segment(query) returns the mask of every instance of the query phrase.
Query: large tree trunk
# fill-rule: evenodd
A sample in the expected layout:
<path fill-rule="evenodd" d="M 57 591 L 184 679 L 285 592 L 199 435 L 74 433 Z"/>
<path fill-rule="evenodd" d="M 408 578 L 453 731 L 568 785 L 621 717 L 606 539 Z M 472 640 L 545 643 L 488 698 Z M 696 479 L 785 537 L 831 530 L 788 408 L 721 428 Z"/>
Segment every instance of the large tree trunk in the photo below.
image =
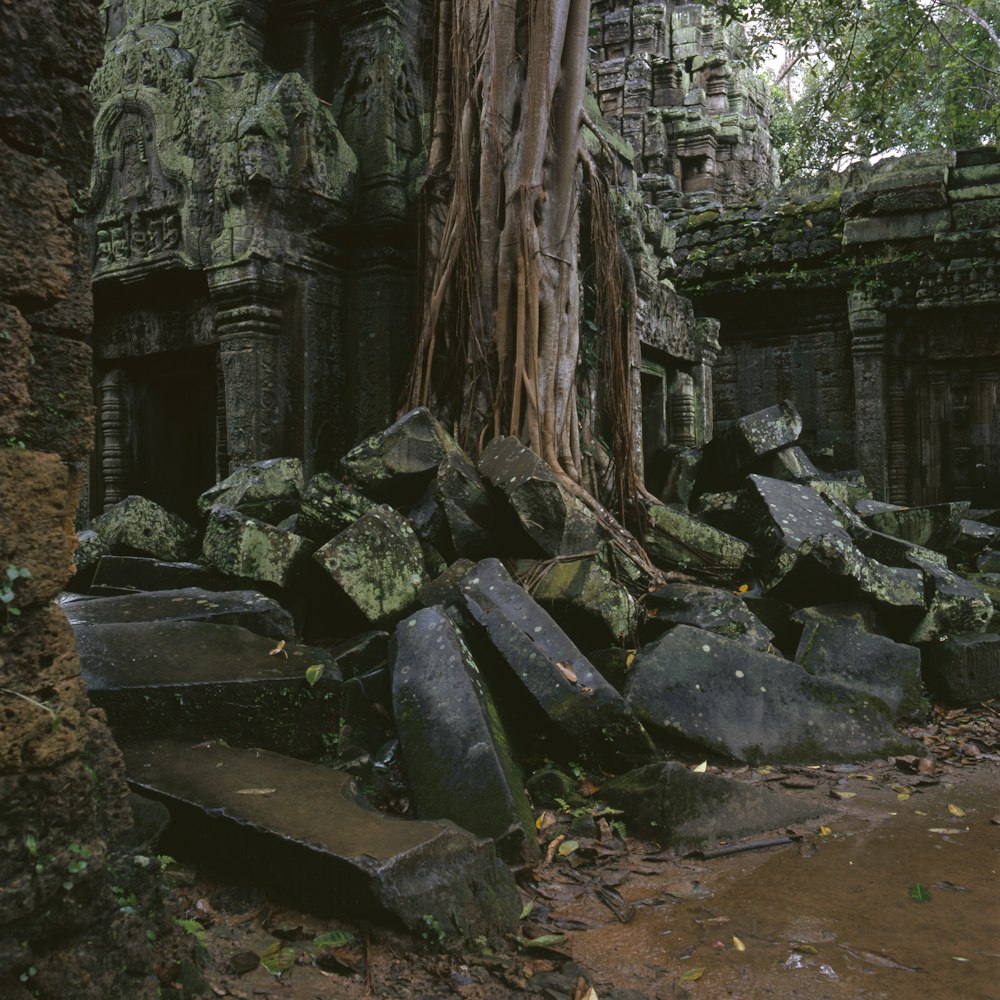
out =
<path fill-rule="evenodd" d="M 581 205 L 588 208 L 587 232 L 595 246 L 587 250 L 596 302 L 589 320 L 598 328 L 603 364 L 601 394 L 614 411 L 612 453 L 618 502 L 635 493 L 629 367 L 634 348 L 633 302 L 628 261 L 615 234 L 610 187 L 582 141 L 590 5 L 588 0 L 438 0 L 434 110 L 428 181 L 424 194 L 423 297 L 420 337 L 411 380 L 409 404 L 428 403 L 456 427 L 462 443 L 474 453 L 494 435 L 513 434 L 539 454 L 566 483 L 596 489 L 595 465 L 583 461 L 577 385 L 581 322 Z M 585 435 L 594 414 L 584 414 Z"/>

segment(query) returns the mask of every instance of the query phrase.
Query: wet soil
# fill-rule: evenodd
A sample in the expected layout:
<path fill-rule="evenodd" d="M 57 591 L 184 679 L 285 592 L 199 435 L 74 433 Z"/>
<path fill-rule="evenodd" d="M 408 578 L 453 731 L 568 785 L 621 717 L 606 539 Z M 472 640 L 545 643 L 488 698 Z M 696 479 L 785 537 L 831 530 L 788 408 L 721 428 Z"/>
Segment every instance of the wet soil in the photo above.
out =
<path fill-rule="evenodd" d="M 453 997 L 486 1000 L 525 996 L 575 1000 L 665 1000 L 669 998 L 815 1000 L 911 1000 L 916 997 L 1000 1000 L 1000 756 L 993 752 L 996 723 L 971 713 L 938 713 L 933 725 L 914 731 L 936 754 L 930 761 L 884 759 L 857 766 L 719 771 L 750 783 L 778 783 L 788 794 L 821 800 L 830 810 L 814 824 L 770 834 L 790 837 L 791 843 L 716 857 L 680 856 L 599 825 L 597 835 L 519 877 L 526 908 L 520 939 L 503 955 L 480 949 L 460 956 L 439 951 L 432 926 L 423 941 L 408 940 L 283 908 L 253 890 L 211 880 L 210 874 L 175 865 L 177 905 L 203 944 L 198 948 L 201 981 L 182 975 L 177 967 L 160 968 L 165 994 L 191 997 L 284 998 L 288 1000 Z"/>

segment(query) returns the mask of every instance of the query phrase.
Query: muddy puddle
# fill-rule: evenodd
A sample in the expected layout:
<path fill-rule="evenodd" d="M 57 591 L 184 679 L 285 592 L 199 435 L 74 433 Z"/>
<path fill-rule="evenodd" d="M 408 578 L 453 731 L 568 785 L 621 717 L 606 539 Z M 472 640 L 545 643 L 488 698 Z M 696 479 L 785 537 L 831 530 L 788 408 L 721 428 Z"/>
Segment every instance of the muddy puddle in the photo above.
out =
<path fill-rule="evenodd" d="M 567 897 L 551 914 L 566 926 L 589 925 L 568 935 L 571 953 L 607 989 L 633 988 L 654 997 L 906 1000 L 937 997 L 952 1000 L 1000 1000 L 1000 770 L 994 765 L 962 769 L 902 799 L 882 781 L 857 774 L 844 810 L 825 819 L 795 844 L 704 861 L 684 859 L 664 863 L 649 855 L 610 877 L 621 900 L 634 905 L 633 917 L 618 904 L 619 915 L 629 922 L 609 921 L 608 901 L 592 891 L 559 890 Z"/>

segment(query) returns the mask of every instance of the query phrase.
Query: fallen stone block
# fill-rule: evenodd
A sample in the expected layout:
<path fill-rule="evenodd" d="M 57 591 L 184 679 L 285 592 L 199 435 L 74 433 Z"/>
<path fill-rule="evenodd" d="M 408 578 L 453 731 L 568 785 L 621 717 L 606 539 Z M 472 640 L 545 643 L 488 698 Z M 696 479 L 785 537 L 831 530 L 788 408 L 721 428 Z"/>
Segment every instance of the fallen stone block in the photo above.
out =
<path fill-rule="evenodd" d="M 934 549 L 944 549 L 953 544 L 960 534 L 960 522 L 967 515 L 970 505 L 968 501 L 953 502 L 914 507 L 907 507 L 863 515 L 863 519 L 873 529 L 902 539 L 914 544 Z"/>
<path fill-rule="evenodd" d="M 846 687 L 881 700 L 887 705 L 896 720 L 920 720 L 928 716 L 929 708 L 923 693 L 920 652 L 916 647 L 896 642 L 888 637 L 869 633 L 856 618 L 852 621 L 828 622 L 813 621 L 807 623 L 803 631 L 795 659 L 811 675 L 828 679 Z"/>
<path fill-rule="evenodd" d="M 475 563 L 467 559 L 458 559 L 432 580 L 421 587 L 418 596 L 421 606 L 430 607 L 437 605 L 460 607 L 465 603 L 461 593 L 461 582 L 468 573 L 474 567 Z"/>
<path fill-rule="evenodd" d="M 924 573 L 921 569 L 887 566 L 865 555 L 850 539 L 840 535 L 825 535 L 802 542 L 789 559 L 779 554 L 780 563 L 765 570 L 764 575 L 770 596 L 800 604 L 855 600 L 866 597 L 889 608 L 908 610 L 914 621 L 926 607 Z"/>
<path fill-rule="evenodd" d="M 433 478 L 438 467 L 448 453 L 460 451 L 459 447 L 440 422 L 424 406 L 410 411 L 385 430 L 370 437 L 347 453 L 340 462 L 340 469 L 350 482 L 371 498 L 398 506 L 416 502 Z"/>
<path fill-rule="evenodd" d="M 434 542 L 450 559 L 465 558 L 476 560 L 486 555 L 494 545 L 495 517 L 492 502 L 474 465 L 464 454 L 455 452 L 444 457 L 430 491 L 433 503 L 440 512 L 444 537 L 441 543 Z"/>
<path fill-rule="evenodd" d="M 737 512 L 743 527 L 740 535 L 752 542 L 758 554 L 770 560 L 768 576 L 773 583 L 794 565 L 796 554 L 805 542 L 823 537 L 839 538 L 849 543 L 851 538 L 834 511 L 814 490 L 804 486 L 754 474 L 749 477 L 739 495 Z"/>
<path fill-rule="evenodd" d="M 480 474 L 504 496 L 511 510 L 528 537 L 548 556 L 572 555 L 593 550 L 606 535 L 593 513 L 565 489 L 545 462 L 512 436 L 492 439 L 482 453 L 479 464 Z"/>
<path fill-rule="evenodd" d="M 232 581 L 203 563 L 162 561 L 145 557 L 104 555 L 95 571 L 90 588 L 90 593 L 121 594 L 143 591 L 170 590 L 191 587 L 214 591 L 231 589 Z"/>
<path fill-rule="evenodd" d="M 850 533 L 858 547 L 864 554 L 885 565 L 908 568 L 915 566 L 914 559 L 947 567 L 947 556 L 932 549 L 917 545 L 895 536 L 875 531 L 862 522 L 849 528 Z"/>
<path fill-rule="evenodd" d="M 708 632 L 746 643 L 751 648 L 764 652 L 769 650 L 774 635 L 748 607 L 740 596 L 729 591 L 692 584 L 673 582 L 649 594 L 645 601 L 647 613 L 661 624 L 682 624 L 694 626 Z"/>
<path fill-rule="evenodd" d="M 318 543 L 322 544 L 349 527 L 378 505 L 350 486 L 342 482 L 329 473 L 318 473 L 310 481 L 303 492 L 297 524 L 298 533 Z"/>
<path fill-rule="evenodd" d="M 949 703 L 970 706 L 1000 698 L 1000 635 L 994 634 L 965 633 L 951 636 L 923 647 L 923 671 L 926 682 L 934 693 Z"/>
<path fill-rule="evenodd" d="M 210 514 L 203 542 L 203 559 L 221 572 L 229 576 L 286 587 L 295 579 L 314 546 L 309 540 L 233 510 L 215 507 Z"/>
<path fill-rule="evenodd" d="M 496 652 L 517 676 L 527 694 L 586 757 L 611 767 L 647 761 L 653 752 L 652 742 L 620 694 L 598 673 L 554 621 L 509 575 L 497 559 L 482 560 L 467 576 L 461 585 L 466 606 L 473 619 L 482 627 Z"/>
<path fill-rule="evenodd" d="M 541 606 L 552 614 L 577 645 L 587 648 L 626 643 L 635 635 L 638 624 L 638 609 L 634 599 L 626 588 L 614 578 L 598 556 L 582 556 L 558 561 L 545 561 L 527 570 L 532 596 Z"/>
<path fill-rule="evenodd" d="M 448 819 L 479 837 L 487 837 L 496 842 L 500 857 L 513 864 L 528 863 L 538 858 L 535 827 L 521 772 L 488 690 L 482 682 L 478 668 L 456 624 L 441 606 L 421 610 L 397 624 L 391 655 L 393 713 L 401 745 L 404 767 L 418 815 L 425 819 Z"/>
<path fill-rule="evenodd" d="M 179 516 L 170 512 L 147 498 L 139 496 L 129 496 L 93 519 L 90 526 L 112 553 L 123 555 L 145 555 L 165 561 L 183 560 L 194 552 L 197 538 L 197 531 Z"/>
<path fill-rule="evenodd" d="M 204 591 L 197 587 L 176 590 L 141 592 L 127 595 L 91 598 L 63 599 L 60 604 L 71 626 L 142 622 L 195 621 L 218 624 L 236 625 L 262 636 L 291 641 L 296 634 L 292 615 L 276 601 L 257 592 L 248 590 L 221 592 Z"/>
<path fill-rule="evenodd" d="M 680 850 L 709 847 L 717 843 L 777 830 L 813 819 L 823 811 L 823 806 L 815 801 L 807 802 L 773 789 L 752 786 L 717 775 L 693 772 L 682 764 L 671 761 L 650 764 L 605 781 L 601 787 L 601 797 L 611 805 L 624 811 L 626 824 L 637 832 L 650 837 L 662 846 Z"/>
<path fill-rule="evenodd" d="M 349 774 L 259 750 L 238 750 L 213 742 L 197 748 L 159 741 L 126 748 L 125 755 L 129 782 L 139 793 L 166 803 L 172 814 L 171 835 L 175 842 L 249 876 L 319 914 L 337 914 L 386 922 L 418 934 L 433 926 L 445 934 L 445 943 L 470 945 L 478 936 L 497 946 L 516 931 L 521 904 L 511 871 L 496 859 L 494 845 L 446 822 L 410 821 L 382 815 L 371 808 Z"/>
<path fill-rule="evenodd" d="M 735 486 L 756 462 L 763 457 L 797 442 L 803 426 L 802 418 L 790 401 L 786 400 L 778 404 L 741 418 L 716 435 L 704 448 L 698 485 L 699 490 L 720 491 Z"/>
<path fill-rule="evenodd" d="M 986 591 L 980 586 L 960 576 L 946 567 L 914 557 L 913 562 L 923 572 L 925 579 L 927 612 L 908 639 L 911 643 L 918 644 L 928 642 L 948 635 L 966 632 L 984 632 L 993 616 L 993 605 Z"/>
<path fill-rule="evenodd" d="M 626 698 L 641 720 L 665 734 L 731 759 L 753 763 L 813 763 L 913 752 L 917 745 L 894 732 L 890 711 L 884 703 L 828 680 L 808 674 L 803 668 L 780 658 L 752 650 L 743 643 L 710 634 L 691 626 L 679 625 L 657 641 L 642 648 L 636 655 L 626 686 Z"/>
<path fill-rule="evenodd" d="M 313 557 L 371 623 L 378 625 L 395 621 L 416 604 L 419 591 L 425 581 L 424 560 L 419 541 L 405 517 L 388 506 L 378 506 L 318 550 Z"/>
<path fill-rule="evenodd" d="M 823 479 L 820 471 L 809 458 L 799 445 L 786 445 L 766 455 L 754 464 L 754 472 L 770 478 L 802 483 L 808 483 Z"/>
<path fill-rule="evenodd" d="M 964 559 L 968 559 L 981 553 L 995 543 L 1000 537 L 1000 529 L 972 519 L 961 519 L 959 523 L 959 533 L 951 545 L 950 550 Z"/>
<path fill-rule="evenodd" d="M 234 745 L 260 746 L 300 756 L 313 756 L 323 751 L 327 734 L 337 734 L 340 676 L 325 650 L 292 643 L 281 644 L 237 626 L 190 621 L 74 625 L 83 678 L 92 702 L 107 712 L 112 729 L 120 743 L 169 734 L 196 740 L 219 737 Z M 306 674 L 309 667 L 323 667 L 319 682 L 309 685 Z"/>
<path fill-rule="evenodd" d="M 238 511 L 250 517 L 275 524 L 298 510 L 304 484 L 302 461 L 297 458 L 274 458 L 240 467 L 226 478 L 201 494 L 197 501 L 198 509 L 205 515 L 215 506 Z"/>
<path fill-rule="evenodd" d="M 368 672 L 379 667 L 386 666 L 388 662 L 390 636 L 386 631 L 373 630 L 350 638 L 329 650 L 330 658 L 337 669 L 344 678 L 351 678 Z"/>
<path fill-rule="evenodd" d="M 661 568 L 689 570 L 727 579 L 739 574 L 749 554 L 749 545 L 741 539 L 726 533 L 676 509 L 664 505 L 652 504 L 647 507 L 648 525 L 644 540 L 651 559 Z"/>
<path fill-rule="evenodd" d="M 74 566 L 76 575 L 89 577 L 96 569 L 102 558 L 110 553 L 109 547 L 94 530 L 85 530 L 77 534 L 77 542 L 73 557 Z"/>
<path fill-rule="evenodd" d="M 988 549 L 979 554 L 976 561 L 976 566 L 979 572 L 986 573 L 996 573 L 1000 572 L 1000 550 Z"/>

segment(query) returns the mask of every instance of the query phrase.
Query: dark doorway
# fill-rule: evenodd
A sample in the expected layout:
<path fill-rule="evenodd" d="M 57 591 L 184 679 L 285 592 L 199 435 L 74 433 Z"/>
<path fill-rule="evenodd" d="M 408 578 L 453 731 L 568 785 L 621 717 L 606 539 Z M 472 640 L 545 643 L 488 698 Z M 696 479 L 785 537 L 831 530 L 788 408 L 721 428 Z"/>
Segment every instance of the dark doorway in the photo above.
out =
<path fill-rule="evenodd" d="M 198 519 L 196 498 L 215 481 L 217 404 L 216 352 L 213 348 L 197 351 L 153 355 L 131 363 L 127 369 L 132 381 L 130 438 L 132 461 L 129 492 L 141 494 L 189 520 Z"/>

